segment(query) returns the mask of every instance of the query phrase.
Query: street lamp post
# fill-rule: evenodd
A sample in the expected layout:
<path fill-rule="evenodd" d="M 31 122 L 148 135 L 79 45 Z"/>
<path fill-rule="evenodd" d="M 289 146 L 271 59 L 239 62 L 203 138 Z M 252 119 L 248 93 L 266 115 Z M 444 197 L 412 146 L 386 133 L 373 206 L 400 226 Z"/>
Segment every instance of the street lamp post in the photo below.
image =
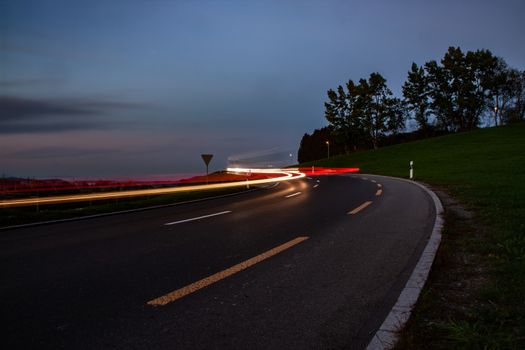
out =
<path fill-rule="evenodd" d="M 325 142 L 327 146 L 327 157 L 329 160 L 330 156 L 330 143 L 329 141 L 325 141 Z"/>

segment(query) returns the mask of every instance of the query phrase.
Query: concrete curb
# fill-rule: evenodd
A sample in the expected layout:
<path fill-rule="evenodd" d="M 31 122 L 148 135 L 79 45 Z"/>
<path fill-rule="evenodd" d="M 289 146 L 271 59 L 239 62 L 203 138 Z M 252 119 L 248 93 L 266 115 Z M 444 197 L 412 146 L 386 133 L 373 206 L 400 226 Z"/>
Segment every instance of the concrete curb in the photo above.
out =
<path fill-rule="evenodd" d="M 436 211 L 436 216 L 431 236 L 421 256 L 397 301 L 368 345 L 366 350 L 383 350 L 392 349 L 397 342 L 400 330 L 404 327 L 410 316 L 413 308 L 428 277 L 429 272 L 440 244 L 442 231 L 444 222 L 442 217 L 443 211 L 442 203 L 436 194 L 426 186 L 417 182 L 405 179 L 386 176 L 374 175 L 370 174 L 369 176 L 387 177 L 388 178 L 409 182 L 421 188 L 429 194 L 434 203 Z"/>

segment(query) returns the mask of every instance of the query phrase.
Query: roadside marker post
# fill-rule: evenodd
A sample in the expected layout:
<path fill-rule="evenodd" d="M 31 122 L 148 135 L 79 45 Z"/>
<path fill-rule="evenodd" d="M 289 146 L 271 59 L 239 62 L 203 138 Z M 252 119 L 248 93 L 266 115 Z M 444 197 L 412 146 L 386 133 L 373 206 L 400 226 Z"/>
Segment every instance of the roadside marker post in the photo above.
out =
<path fill-rule="evenodd" d="M 413 179 L 413 163 L 415 162 L 411 161 L 410 160 L 409 174 L 409 178 L 412 179 Z"/>

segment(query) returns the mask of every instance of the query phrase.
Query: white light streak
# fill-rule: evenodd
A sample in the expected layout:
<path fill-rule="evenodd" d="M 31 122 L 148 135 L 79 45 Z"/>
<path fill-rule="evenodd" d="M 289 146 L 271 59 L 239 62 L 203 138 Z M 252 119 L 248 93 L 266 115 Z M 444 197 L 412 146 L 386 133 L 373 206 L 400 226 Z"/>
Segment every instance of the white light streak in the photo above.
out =
<path fill-rule="evenodd" d="M 0 207 L 6 208 L 9 207 L 16 207 L 36 205 L 69 203 L 76 202 L 102 200 L 143 196 L 169 194 L 175 193 L 216 189 L 232 188 L 250 185 L 256 185 L 294 180 L 305 177 L 305 174 L 300 172 L 296 169 L 260 169 L 238 168 L 228 168 L 226 171 L 236 173 L 262 173 L 281 174 L 282 176 L 265 179 L 251 180 L 222 183 L 162 188 L 120 191 L 116 191 L 101 193 L 83 194 L 54 196 L 35 198 L 28 198 L 0 201 Z"/>

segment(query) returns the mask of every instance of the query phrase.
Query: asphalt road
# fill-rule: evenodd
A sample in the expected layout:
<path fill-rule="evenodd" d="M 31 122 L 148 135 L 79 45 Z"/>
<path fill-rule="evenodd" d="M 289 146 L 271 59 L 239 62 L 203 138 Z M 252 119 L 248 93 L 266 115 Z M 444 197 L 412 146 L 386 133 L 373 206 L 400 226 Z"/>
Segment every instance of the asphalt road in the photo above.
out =
<path fill-rule="evenodd" d="M 435 215 L 434 207 L 429 196 L 418 187 L 406 182 L 379 177 L 347 176 L 323 176 L 281 183 L 276 187 L 235 196 L 158 209 L 48 225 L 0 231 L 0 315 L 2 326 L 2 349 L 309 349 L 363 349 L 398 297 L 431 233 Z M 192 292 L 177 299 L 170 293 L 189 285 Z M 168 304 L 156 306 L 147 303 L 166 295 Z M 192 283 L 213 276 L 196 287 Z M 364 208 L 352 214 L 347 213 L 359 207 Z"/>

